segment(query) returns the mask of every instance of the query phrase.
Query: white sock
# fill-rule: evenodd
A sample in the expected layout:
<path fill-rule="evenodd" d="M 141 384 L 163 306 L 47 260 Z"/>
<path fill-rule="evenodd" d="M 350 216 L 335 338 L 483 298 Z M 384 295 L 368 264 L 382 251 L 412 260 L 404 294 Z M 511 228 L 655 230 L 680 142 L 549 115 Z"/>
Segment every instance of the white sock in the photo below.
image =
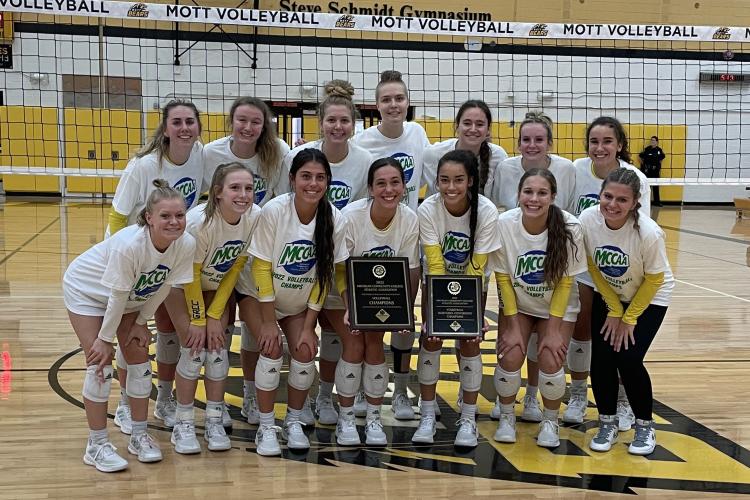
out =
<path fill-rule="evenodd" d="M 224 405 L 223 401 L 212 401 L 206 400 L 206 419 L 213 418 L 217 418 L 215 417 L 221 418 L 223 411 Z"/>
<path fill-rule="evenodd" d="M 407 387 L 408 389 L 409 373 L 394 373 L 394 393 L 401 393 L 408 394 Z"/>
<path fill-rule="evenodd" d="M 102 445 L 108 441 L 108 432 L 106 428 L 99 430 L 89 430 L 89 440 L 92 445 Z"/>
<path fill-rule="evenodd" d="M 340 404 L 339 405 L 339 415 L 341 419 L 350 421 L 354 421 L 355 419 L 354 411 L 353 410 L 353 406 L 349 406 L 347 407 Z"/>
<path fill-rule="evenodd" d="M 559 409 L 553 409 L 555 410 L 545 408 L 543 411 L 543 418 L 544 420 L 548 420 L 553 422 L 557 422 L 558 419 Z"/>
<path fill-rule="evenodd" d="M 476 417 L 476 413 L 477 405 L 475 404 L 469 404 L 464 402 L 461 407 L 461 418 L 465 418 L 473 421 Z"/>
<path fill-rule="evenodd" d="M 318 398 L 325 397 L 331 398 L 334 384 L 334 382 L 327 382 L 320 379 Z"/>
<path fill-rule="evenodd" d="M 143 421 L 141 422 L 133 420 L 132 425 L 132 432 L 131 436 L 135 437 L 135 436 L 146 433 L 147 429 L 147 421 Z"/>
<path fill-rule="evenodd" d="M 128 406 L 129 404 L 128 396 L 127 396 L 125 388 L 121 386 L 120 389 L 120 405 L 123 406 Z"/>
<path fill-rule="evenodd" d="M 380 419 L 380 411 L 381 405 L 375 405 L 368 403 L 367 406 L 367 413 L 366 420 L 369 422 L 373 420 L 377 420 Z"/>
<path fill-rule="evenodd" d="M 170 381 L 159 379 L 157 383 L 157 401 L 163 401 L 168 399 L 172 395 L 173 385 L 173 381 L 169 380 Z"/>
<path fill-rule="evenodd" d="M 179 422 L 194 422 L 194 403 L 184 404 L 177 402 L 176 415 L 176 420 Z"/>
<path fill-rule="evenodd" d="M 531 397 L 536 398 L 538 391 L 538 386 L 528 385 L 526 387 L 526 395 Z"/>
<path fill-rule="evenodd" d="M 501 414 L 512 415 L 514 414 L 514 409 L 515 403 L 507 403 L 509 404 L 500 403 Z"/>
<path fill-rule="evenodd" d="M 429 416 L 435 417 L 435 408 L 436 400 L 426 400 L 422 399 L 420 409 L 422 417 Z"/>
<path fill-rule="evenodd" d="M 260 425 L 267 426 L 275 426 L 275 415 L 274 411 L 272 411 L 267 413 L 259 412 L 259 419 Z"/>

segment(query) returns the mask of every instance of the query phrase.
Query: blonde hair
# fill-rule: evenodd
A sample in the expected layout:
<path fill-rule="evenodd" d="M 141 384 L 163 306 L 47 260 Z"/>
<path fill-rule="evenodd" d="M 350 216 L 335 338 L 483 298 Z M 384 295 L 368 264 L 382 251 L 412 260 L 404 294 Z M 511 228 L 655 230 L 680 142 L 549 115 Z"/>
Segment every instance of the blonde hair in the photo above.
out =
<path fill-rule="evenodd" d="M 543 125 L 547 133 L 548 144 L 553 144 L 553 123 L 550 117 L 543 112 L 539 111 L 531 111 L 526 114 L 524 119 L 519 126 L 519 131 L 518 144 L 521 145 L 521 132 L 524 126 L 528 124 L 539 124 Z"/>
<path fill-rule="evenodd" d="M 277 131 L 273 119 L 273 115 L 270 109 L 263 100 L 254 97 L 244 96 L 236 99 L 231 106 L 228 117 L 228 127 L 231 132 L 234 115 L 238 107 L 245 105 L 254 107 L 260 111 L 264 118 L 263 130 L 257 140 L 256 145 L 256 152 L 258 156 L 259 172 L 261 176 L 267 179 L 273 179 L 278 175 L 280 170 L 282 157 L 278 146 Z"/>
<path fill-rule="evenodd" d="M 142 227 L 147 225 L 146 214 L 151 214 L 156 204 L 164 200 L 174 199 L 178 199 L 184 202 L 184 198 L 181 193 L 169 185 L 168 181 L 158 178 L 152 181 L 152 183 L 155 188 L 150 194 L 143 209 L 138 213 L 136 221 L 137 225 Z"/>
<path fill-rule="evenodd" d="M 213 175 L 210 187 L 208 190 L 208 197 L 204 213 L 204 224 L 208 223 L 212 220 L 216 213 L 218 206 L 217 196 L 223 188 L 226 178 L 231 172 L 242 171 L 249 173 L 252 180 L 254 177 L 250 169 L 244 165 L 238 162 L 229 162 L 231 163 L 222 164 L 217 167 Z"/>
<path fill-rule="evenodd" d="M 169 148 L 169 139 L 165 134 L 167 123 L 169 113 L 176 107 L 183 106 L 192 110 L 199 125 L 199 133 L 202 132 L 202 124 L 200 118 L 200 114 L 195 104 L 188 100 L 179 99 L 175 99 L 168 102 L 161 110 L 161 121 L 150 138 L 143 147 L 136 152 L 135 156 L 139 158 L 143 157 L 153 152 L 157 152 L 157 157 L 160 164 L 164 156 L 168 154 Z"/>
<path fill-rule="evenodd" d="M 324 91 L 326 96 L 319 106 L 318 111 L 320 121 L 323 121 L 328 108 L 333 105 L 338 105 L 345 106 L 350 111 L 352 122 L 356 121 L 357 116 L 357 112 L 352 99 L 355 92 L 355 90 L 351 83 L 345 80 L 334 79 L 327 83 L 324 87 Z"/>

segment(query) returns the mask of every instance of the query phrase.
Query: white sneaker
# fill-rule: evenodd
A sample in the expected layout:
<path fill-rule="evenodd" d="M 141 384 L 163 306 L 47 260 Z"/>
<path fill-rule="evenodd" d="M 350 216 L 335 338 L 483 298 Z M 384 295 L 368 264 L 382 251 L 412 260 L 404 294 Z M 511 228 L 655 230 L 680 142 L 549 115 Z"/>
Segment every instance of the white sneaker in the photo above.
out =
<path fill-rule="evenodd" d="M 358 391 L 355 396 L 354 405 L 353 403 L 354 415 L 357 417 L 366 417 L 367 411 L 367 403 L 366 396 L 364 391 Z"/>
<path fill-rule="evenodd" d="M 383 446 L 387 445 L 387 437 L 384 431 L 382 423 L 379 418 L 375 418 L 368 421 L 365 428 L 366 444 L 372 446 Z"/>
<path fill-rule="evenodd" d="M 618 426 L 616 421 L 616 417 L 602 417 L 600 416 L 598 432 L 589 444 L 590 450 L 604 452 L 610 450 L 613 444 L 617 441 L 618 433 Z"/>
<path fill-rule="evenodd" d="M 321 424 L 328 425 L 337 424 L 339 415 L 334 406 L 330 396 L 318 396 L 315 403 L 318 416 L 318 420 Z"/>
<path fill-rule="evenodd" d="M 120 429 L 123 434 L 130 435 L 132 432 L 132 419 L 130 406 L 119 403 L 117 408 L 115 412 L 114 422 Z"/>
<path fill-rule="evenodd" d="M 434 412 L 437 420 L 438 419 L 439 420 L 441 416 L 441 410 L 439 404 L 437 404 L 437 395 L 436 397 L 434 407 Z M 422 405 L 422 401 L 421 394 L 418 399 L 418 402 L 417 407 L 421 409 Z"/>
<path fill-rule="evenodd" d="M 458 447 L 476 447 L 478 443 L 477 439 L 478 437 L 478 432 L 475 420 L 461 417 L 456 423 L 458 427 L 459 427 L 453 444 Z"/>
<path fill-rule="evenodd" d="M 231 449 L 231 442 L 226 433 L 223 423 L 219 417 L 206 419 L 204 438 L 208 444 L 208 449 L 211 451 L 225 451 Z"/>
<path fill-rule="evenodd" d="M 308 439 L 303 430 L 302 423 L 301 421 L 294 419 L 288 419 L 284 422 L 284 426 L 282 430 L 282 436 L 287 442 L 288 448 L 296 450 L 306 450 L 310 448 L 310 444 Z"/>
<path fill-rule="evenodd" d="M 253 394 L 248 397 L 243 399 L 243 403 L 241 411 L 241 415 L 247 419 L 247 423 L 251 425 L 259 425 L 259 416 L 257 400 L 256 396 L 257 395 Z"/>
<path fill-rule="evenodd" d="M 411 439 L 412 442 L 419 443 L 433 444 L 436 431 L 436 423 L 433 416 L 422 415 L 419 425 Z"/>
<path fill-rule="evenodd" d="M 228 410 L 226 402 L 224 402 L 223 405 L 221 422 L 223 427 L 229 429 L 233 428 L 233 420 Z"/>
<path fill-rule="evenodd" d="M 571 392 L 569 401 L 562 417 L 562 422 L 577 424 L 583 423 L 588 405 L 587 395 Z"/>
<path fill-rule="evenodd" d="M 307 396 L 301 410 L 300 419 L 300 424 L 307 426 L 315 426 L 315 417 L 312 410 L 311 406 L 311 402 L 309 396 Z"/>
<path fill-rule="evenodd" d="M 118 454 L 116 453 L 116 449 L 110 442 L 106 442 L 100 445 L 95 445 L 89 439 L 83 458 L 84 463 L 96 467 L 96 469 L 102 472 L 114 472 L 126 469 L 128 466 L 128 462 Z"/>
<path fill-rule="evenodd" d="M 495 402 L 495 403 L 490 413 L 490 418 L 494 420 L 498 420 L 500 419 L 501 411 L 500 401 L 499 396 L 497 396 Z"/>
<path fill-rule="evenodd" d="M 655 432 L 651 421 L 636 420 L 634 438 L 627 449 L 630 454 L 644 456 L 653 453 L 656 445 Z"/>
<path fill-rule="evenodd" d="M 630 406 L 628 401 L 618 401 L 617 406 L 616 414 L 618 422 L 618 429 L 620 432 L 624 432 L 628 430 L 632 427 L 635 422 L 635 417 Z"/>
<path fill-rule="evenodd" d="M 392 408 L 395 418 L 399 420 L 411 420 L 415 418 L 415 413 L 408 395 L 402 392 L 393 393 L 392 402 Z"/>
<path fill-rule="evenodd" d="M 277 426 L 271 425 L 260 425 L 260 426 L 256 433 L 255 440 L 257 454 L 263 456 L 277 456 L 281 454 L 280 444 L 279 446 L 277 432 L 281 429 Z"/>
<path fill-rule="evenodd" d="M 499 421 L 497 429 L 493 437 L 494 441 L 505 443 L 516 443 L 516 421 L 515 414 L 501 414 L 499 417 Z"/>
<path fill-rule="evenodd" d="M 361 444 L 360 438 L 357 429 L 354 419 L 338 418 L 335 434 L 337 443 L 343 446 L 357 446 Z"/>
<path fill-rule="evenodd" d="M 157 400 L 154 411 L 154 417 L 163 421 L 166 428 L 173 428 L 176 422 L 176 411 L 177 405 L 175 399 L 171 395 L 166 399 L 161 401 Z"/>
<path fill-rule="evenodd" d="M 162 460 L 162 454 L 160 449 L 153 437 L 146 432 L 136 435 L 131 435 L 131 436 L 128 446 L 128 452 L 137 456 L 139 461 L 144 463 L 157 462 Z"/>
<path fill-rule="evenodd" d="M 525 395 L 523 402 L 523 410 L 521 415 L 521 419 L 528 422 L 541 422 L 543 418 L 543 414 L 540 408 L 538 400 L 535 396 Z"/>
<path fill-rule="evenodd" d="M 201 448 L 196 436 L 194 422 L 192 421 L 178 421 L 173 428 L 170 440 L 174 447 L 176 453 L 185 454 L 195 454 L 201 452 Z"/>
<path fill-rule="evenodd" d="M 549 448 L 554 448 L 560 446 L 559 433 L 559 425 L 557 421 L 554 421 L 543 419 L 539 426 L 539 433 L 537 437 L 537 444 L 542 447 Z"/>

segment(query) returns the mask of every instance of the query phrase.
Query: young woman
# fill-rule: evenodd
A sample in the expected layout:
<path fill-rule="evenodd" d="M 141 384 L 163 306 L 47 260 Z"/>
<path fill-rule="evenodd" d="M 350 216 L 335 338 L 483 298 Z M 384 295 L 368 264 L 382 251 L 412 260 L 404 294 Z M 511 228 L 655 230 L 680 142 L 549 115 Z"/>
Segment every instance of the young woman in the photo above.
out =
<path fill-rule="evenodd" d="M 368 128 L 353 138 L 353 142 L 371 153 L 374 158 L 393 157 L 401 163 L 406 178 L 406 191 L 403 200 L 413 211 L 417 210 L 419 190 L 421 186 L 424 149 L 430 144 L 425 131 L 418 123 L 406 121 L 409 104 L 409 92 L 400 72 L 391 70 L 383 72 L 375 91 L 377 107 L 382 119 L 378 126 Z M 392 408 L 396 419 L 410 420 L 414 418 L 414 411 L 407 390 L 410 368 L 411 350 L 414 342 L 413 333 L 404 334 L 391 334 L 391 349 L 394 355 L 394 391 L 392 401 Z M 359 393 L 355 405 L 355 413 L 359 416 L 365 416 L 366 404 L 363 393 Z"/>
<path fill-rule="evenodd" d="M 150 140 L 128 163 L 118 184 L 112 203 L 106 236 L 113 235 L 126 226 L 134 224 L 153 189 L 153 180 L 163 178 L 184 197 L 187 209 L 192 208 L 197 202 L 201 192 L 204 175 L 204 164 L 201 144 L 198 140 L 202 130 L 199 112 L 192 102 L 183 100 L 172 100 L 162 108 L 160 123 Z M 174 425 L 176 405 L 172 393 L 176 365 L 179 354 L 179 342 L 165 309 L 160 306 L 155 315 L 157 329 L 156 342 L 156 355 L 158 375 L 158 394 L 154 415 L 170 428 Z M 126 365 L 119 349 L 117 355 L 118 379 L 121 383 L 121 399 L 115 414 L 115 422 L 125 434 L 130 434 L 131 417 L 124 383 L 127 379 Z"/>
<path fill-rule="evenodd" d="M 644 218 L 650 217 L 649 187 L 646 177 L 633 165 L 628 147 L 628 140 L 624 127 L 616 118 L 603 116 L 596 119 L 586 128 L 586 144 L 588 157 L 575 160 L 574 165 L 576 172 L 576 189 L 571 212 L 576 216 L 580 215 L 586 208 L 598 204 L 602 180 L 611 172 L 619 168 L 633 169 L 641 181 L 641 203 L 640 211 Z M 563 415 L 563 421 L 569 423 L 583 423 L 587 406 L 587 381 L 591 359 L 591 327 L 590 323 L 594 284 L 589 274 L 586 272 L 577 277 L 581 309 L 570 346 L 568 358 L 568 363 L 571 373 L 570 399 Z M 617 414 L 621 431 L 629 430 L 634 422 L 634 417 L 624 390 L 621 385 Z"/>
<path fill-rule="evenodd" d="M 652 219 L 639 216 L 639 201 L 643 195 L 639 176 L 633 169 L 619 168 L 608 174 L 602 185 L 599 205 L 588 208 L 579 216 L 584 231 L 589 270 L 597 290 L 594 294 L 591 323 L 593 344 L 593 353 L 591 369 L 592 385 L 599 413 L 599 431 L 589 444 L 594 451 L 608 451 L 618 437 L 617 407 L 619 374 L 636 418 L 634 437 L 628 448 L 629 453 L 636 455 L 647 455 L 653 452 L 656 444 L 652 418 L 653 395 L 651 381 L 643 360 L 664 319 L 674 286 L 674 280 L 666 253 L 664 232 Z"/>
<path fill-rule="evenodd" d="M 539 388 L 545 405 L 537 439 L 538 446 L 553 448 L 559 445 L 558 413 L 566 384 L 563 366 L 579 307 L 576 294 L 571 292 L 574 276 L 585 269 L 585 261 L 582 230 L 577 220 L 554 204 L 557 188 L 554 175 L 548 169 L 530 169 L 521 178 L 518 191 L 519 207 L 500 214 L 498 230 L 502 236 L 502 247 L 495 266 L 496 276 L 501 294 L 501 307 L 506 327 L 498 333 L 497 352 L 501 359 L 495 370 L 494 383 L 501 402 L 501 412 L 494 440 L 513 444 L 516 440 L 514 404 L 521 382 L 521 370 L 532 331 L 538 333 L 537 356 L 539 367 Z"/>
<path fill-rule="evenodd" d="M 304 144 L 292 150 L 286 157 L 284 161 L 287 171 L 299 151 L 309 148 L 316 148 L 321 150 L 329 161 L 331 167 L 332 179 L 327 192 L 328 200 L 340 211 L 350 203 L 367 196 L 367 171 L 373 160 L 369 152 L 349 141 L 353 134 L 356 120 L 356 110 L 352 101 L 354 89 L 349 82 L 341 80 L 333 80 L 325 86 L 326 97 L 319 107 L 319 116 L 322 139 Z M 320 361 L 320 383 L 315 406 L 320 423 L 329 425 L 337 423 L 339 416 L 332 402 L 332 395 L 337 363 L 341 357 L 342 346 L 340 336 L 347 334 L 348 330 L 343 321 L 345 310 L 341 297 L 334 290 L 330 290 L 319 319 L 321 330 Z M 303 411 L 303 423 L 309 425 L 314 423 L 312 416 Z M 306 401 L 306 410 L 310 407 Z"/>
<path fill-rule="evenodd" d="M 497 230 L 497 210 L 490 200 L 479 194 L 479 181 L 478 162 L 476 156 L 469 151 L 455 150 L 441 157 L 437 169 L 437 180 L 438 192 L 425 200 L 419 208 L 420 238 L 427 265 L 426 274 L 432 275 L 453 274 L 465 274 L 483 276 L 489 254 L 500 248 L 500 236 Z M 460 385 L 463 395 L 463 399 L 455 442 L 455 446 L 472 447 L 477 446 L 476 401 L 482 378 L 482 364 L 480 352 L 481 335 L 474 339 L 461 341 L 459 346 L 460 356 Z M 417 370 L 421 396 L 421 423 L 411 439 L 414 443 L 432 443 L 435 432 L 436 387 L 439 377 L 442 339 L 431 336 L 430 324 L 424 324 Z"/>
<path fill-rule="evenodd" d="M 372 163 L 367 174 L 367 184 L 370 197 L 350 204 L 342 211 L 346 226 L 345 242 L 350 256 L 405 257 L 409 259 L 412 300 L 413 305 L 420 279 L 418 246 L 419 226 L 417 215 L 406 206 L 400 203 L 405 189 L 405 177 L 400 163 L 392 158 L 381 158 Z M 336 368 L 336 382 L 340 411 L 336 431 L 337 442 L 341 445 L 360 445 L 360 439 L 356 427 L 353 407 L 355 395 L 363 382 L 367 400 L 367 413 L 365 431 L 367 445 L 383 445 L 387 443 L 380 417 L 383 398 L 389 379 L 382 340 L 385 332 L 349 330 L 348 312 L 342 320 L 347 327 L 340 335 L 344 351 Z M 337 265 L 336 279 L 338 291 L 348 307 L 346 275 L 344 265 Z"/>
<path fill-rule="evenodd" d="M 204 367 L 204 381 L 206 393 L 206 413 L 205 438 L 211 451 L 227 450 L 232 446 L 222 423 L 224 384 L 229 370 L 228 347 L 226 343 L 225 330 L 230 316 L 228 304 L 240 272 L 247 261 L 246 250 L 260 213 L 260 207 L 254 205 L 253 176 L 247 167 L 237 162 L 220 165 L 215 171 L 210 185 L 208 202 L 189 210 L 187 217 L 187 230 L 196 239 L 196 249 L 193 261 L 193 281 L 185 286 L 172 288 L 165 305 L 180 338 L 181 346 L 176 378 L 177 398 L 177 413 L 171 439 L 177 453 L 199 453 L 201 449 L 195 434 L 194 399 L 201 368 Z"/>
<path fill-rule="evenodd" d="M 89 428 L 89 438 L 83 460 L 104 473 L 125 469 L 129 463 L 116 453 L 116 449 L 109 440 L 107 430 L 107 408 L 113 375 L 111 362 L 114 354 L 113 341 L 117 338 L 124 357 L 130 367 L 128 371 L 127 395 L 132 409 L 131 437 L 128 446 L 129 453 L 136 455 L 141 462 L 154 462 L 162 459 L 161 450 L 147 431 L 148 400 L 152 386 L 152 369 L 148 354 L 150 334 L 146 324 L 173 284 L 187 283 L 191 280 L 190 260 L 195 248 L 194 239 L 185 233 L 185 204 L 182 194 L 168 185 L 166 181 L 158 179 L 134 225 L 126 228 L 83 253 L 70 264 L 63 278 L 64 300 L 72 326 L 84 351 L 87 367 L 82 391 Z"/>
<path fill-rule="evenodd" d="M 528 112 L 519 127 L 518 149 L 521 154 L 505 160 L 495 172 L 495 177 L 491 199 L 497 206 L 509 210 L 518 207 L 518 188 L 520 180 L 527 171 L 533 168 L 548 169 L 555 177 L 558 191 L 553 204 L 569 212 L 574 196 L 576 172 L 572 162 L 565 158 L 549 153 L 553 143 L 553 122 L 547 115 L 541 112 Z M 538 336 L 535 331 L 530 338 L 530 343 L 527 349 L 527 368 L 528 378 L 521 419 L 532 422 L 542 422 L 542 413 L 537 399 L 538 385 L 538 368 L 536 354 Z M 498 419 L 500 414 L 500 403 L 498 399 L 491 413 L 492 418 Z M 502 324 L 499 329 L 503 330 L 506 325 Z"/>
<path fill-rule="evenodd" d="M 239 303 L 240 313 L 255 338 L 261 353 L 255 375 L 260 425 L 255 438 L 258 454 L 268 456 L 281 454 L 274 423 L 274 407 L 282 362 L 282 333 L 286 336 L 291 356 L 287 390 L 288 408 L 283 431 L 290 449 L 309 449 L 309 442 L 303 430 L 300 415 L 310 387 L 314 381 L 317 340 L 315 329 L 318 314 L 334 279 L 334 264 L 345 260 L 348 256 L 343 239 L 343 221 L 338 210 L 327 201 L 326 193 L 331 181 L 331 168 L 325 156 L 320 150 L 310 148 L 299 152 L 292 163 L 290 173 L 291 194 L 275 198 L 263 208 L 249 251 L 252 258 L 252 277 L 256 287 L 250 296 L 242 297 Z"/>

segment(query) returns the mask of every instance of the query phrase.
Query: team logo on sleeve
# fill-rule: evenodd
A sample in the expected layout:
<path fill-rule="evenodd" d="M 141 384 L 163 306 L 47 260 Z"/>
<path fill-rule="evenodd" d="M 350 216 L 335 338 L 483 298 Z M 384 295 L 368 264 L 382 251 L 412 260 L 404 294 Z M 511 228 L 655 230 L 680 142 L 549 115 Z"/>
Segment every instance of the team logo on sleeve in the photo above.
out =
<path fill-rule="evenodd" d="M 156 268 L 149 272 L 142 273 L 137 280 L 135 285 L 131 293 L 131 300 L 138 301 L 145 301 L 155 294 L 164 283 L 169 275 L 170 269 L 163 264 L 159 264 Z"/>
<path fill-rule="evenodd" d="M 448 272 L 462 271 L 462 266 L 468 258 L 470 247 L 470 240 L 467 235 L 459 232 L 449 231 L 444 235 L 441 247 L 444 258 L 447 262 Z"/>
<path fill-rule="evenodd" d="M 296 275 L 302 275 L 307 273 L 316 265 L 316 256 L 315 247 L 312 241 L 306 240 L 298 240 L 285 245 L 278 260 L 278 265 L 284 268 L 289 274 Z"/>
<path fill-rule="evenodd" d="M 605 245 L 600 247 L 596 247 L 594 253 L 593 258 L 594 262 L 603 274 L 608 276 L 617 278 L 623 276 L 627 271 L 629 267 L 629 256 L 616 246 Z"/>
<path fill-rule="evenodd" d="M 584 210 L 588 208 L 599 204 L 599 193 L 590 193 L 581 195 L 580 195 L 577 201 L 576 207 L 576 211 L 575 215 L 580 215 Z"/>
<path fill-rule="evenodd" d="M 327 192 L 327 196 L 330 202 L 338 209 L 342 209 L 348 204 L 351 199 L 352 187 L 341 181 L 332 181 L 329 186 Z"/>
<path fill-rule="evenodd" d="M 367 257 L 395 257 L 396 253 L 394 249 L 387 245 L 376 247 L 369 250 L 362 252 L 362 256 Z"/>
<path fill-rule="evenodd" d="M 228 272 L 242 251 L 244 246 L 244 242 L 240 240 L 233 240 L 231 241 L 227 241 L 223 246 L 216 248 L 209 262 L 209 267 L 211 267 L 222 273 Z"/>
<path fill-rule="evenodd" d="M 254 204 L 260 205 L 266 197 L 268 188 L 266 179 L 258 175 L 254 175 Z"/>
<path fill-rule="evenodd" d="M 546 256 L 546 252 L 542 250 L 533 250 L 517 257 L 515 266 L 514 277 L 530 285 L 539 285 L 543 283 L 545 279 L 544 274 L 544 265 Z"/>
<path fill-rule="evenodd" d="M 191 207 L 196 199 L 197 191 L 196 183 L 195 179 L 185 177 L 178 180 L 173 187 L 176 190 L 182 194 L 185 200 L 187 209 Z"/>

